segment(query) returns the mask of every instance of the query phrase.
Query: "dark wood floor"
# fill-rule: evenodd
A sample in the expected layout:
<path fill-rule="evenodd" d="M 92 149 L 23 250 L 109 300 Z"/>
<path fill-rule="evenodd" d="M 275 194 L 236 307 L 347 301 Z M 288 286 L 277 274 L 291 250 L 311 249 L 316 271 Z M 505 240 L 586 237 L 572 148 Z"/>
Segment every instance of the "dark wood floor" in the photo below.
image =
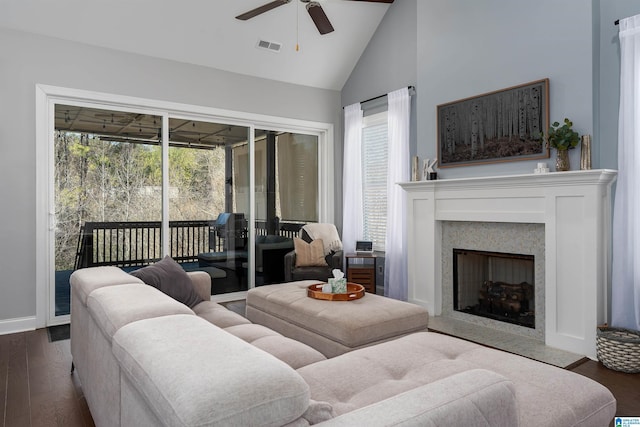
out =
<path fill-rule="evenodd" d="M 70 427 L 94 425 L 80 386 L 76 376 L 70 374 L 71 358 L 69 340 L 50 342 L 45 328 L 34 331 L 0 336 L 0 414 L 1 426 L 11 427 L 46 426 L 61 426 Z"/>
<path fill-rule="evenodd" d="M 80 386 L 76 376 L 70 374 L 71 357 L 69 340 L 50 342 L 45 328 L 34 331 L 0 336 L 0 414 L 1 426 L 15 426 L 19 427 L 36 426 L 60 426 L 69 427 L 94 425 Z M 640 374 L 625 374 L 610 370 L 593 361 L 587 361 L 571 370 L 600 382 L 610 389 L 618 401 L 617 416 L 640 416 Z"/>

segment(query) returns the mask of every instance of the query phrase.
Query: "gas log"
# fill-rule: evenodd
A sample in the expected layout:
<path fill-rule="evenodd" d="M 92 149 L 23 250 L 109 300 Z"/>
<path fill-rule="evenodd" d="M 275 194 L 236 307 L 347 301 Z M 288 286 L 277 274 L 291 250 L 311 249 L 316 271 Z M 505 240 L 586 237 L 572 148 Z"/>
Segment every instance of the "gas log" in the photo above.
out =
<path fill-rule="evenodd" d="M 529 302 L 533 295 L 534 290 L 533 285 L 526 282 L 515 284 L 501 282 L 485 281 L 482 286 L 479 292 L 479 305 L 480 309 L 492 314 L 509 317 L 517 317 L 523 314 L 533 314 L 534 307 L 529 307 Z"/>

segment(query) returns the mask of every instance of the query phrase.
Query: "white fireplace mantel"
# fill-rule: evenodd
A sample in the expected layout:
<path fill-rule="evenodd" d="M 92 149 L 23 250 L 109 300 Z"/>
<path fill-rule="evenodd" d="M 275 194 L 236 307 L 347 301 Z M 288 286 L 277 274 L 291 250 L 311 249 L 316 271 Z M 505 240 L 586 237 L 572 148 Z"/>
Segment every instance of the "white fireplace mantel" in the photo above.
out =
<path fill-rule="evenodd" d="M 408 300 L 426 307 L 432 315 L 440 315 L 442 310 L 442 252 L 441 221 L 467 221 L 521 223 L 541 223 L 545 225 L 545 344 L 596 359 L 596 327 L 607 319 L 607 295 L 610 274 L 611 188 L 618 173 L 613 170 L 590 170 L 553 173 L 453 179 L 400 183 L 407 194 L 408 277 Z"/>

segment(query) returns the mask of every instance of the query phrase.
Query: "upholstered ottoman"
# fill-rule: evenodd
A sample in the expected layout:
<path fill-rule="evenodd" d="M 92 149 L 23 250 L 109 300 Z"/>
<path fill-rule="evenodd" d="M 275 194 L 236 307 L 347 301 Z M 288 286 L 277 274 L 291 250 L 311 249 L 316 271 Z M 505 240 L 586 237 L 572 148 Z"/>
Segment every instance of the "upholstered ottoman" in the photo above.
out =
<path fill-rule="evenodd" d="M 428 322 L 428 313 L 424 307 L 368 293 L 360 299 L 349 301 L 331 301 L 314 299 L 307 296 L 307 287 L 318 281 L 299 281 L 288 283 L 257 287 L 248 291 L 246 302 L 246 314 L 248 319 L 255 323 L 261 324 L 312 347 L 330 358 L 358 348 L 365 347 L 419 331 L 426 331 Z"/>

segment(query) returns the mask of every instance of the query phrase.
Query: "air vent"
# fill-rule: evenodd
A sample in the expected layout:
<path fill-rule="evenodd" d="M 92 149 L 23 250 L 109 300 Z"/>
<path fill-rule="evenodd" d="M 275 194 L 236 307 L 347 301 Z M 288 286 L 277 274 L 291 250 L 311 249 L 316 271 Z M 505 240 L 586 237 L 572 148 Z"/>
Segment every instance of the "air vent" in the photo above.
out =
<path fill-rule="evenodd" d="M 265 40 L 259 40 L 257 44 L 257 48 L 264 49 L 274 52 L 279 52 L 282 46 L 281 43 L 274 42 L 270 42 Z"/>

